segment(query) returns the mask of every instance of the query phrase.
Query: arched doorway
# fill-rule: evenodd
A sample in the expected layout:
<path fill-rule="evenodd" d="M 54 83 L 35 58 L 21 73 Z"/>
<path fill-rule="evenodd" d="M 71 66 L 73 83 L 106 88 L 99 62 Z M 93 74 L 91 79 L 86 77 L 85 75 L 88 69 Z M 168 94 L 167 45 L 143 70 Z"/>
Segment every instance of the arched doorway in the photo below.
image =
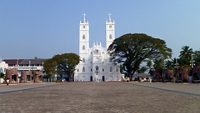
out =
<path fill-rule="evenodd" d="M 93 79 L 93 76 L 90 76 L 90 80 L 92 83 Z"/>
<path fill-rule="evenodd" d="M 105 79 L 105 76 L 102 76 L 102 80 L 104 83 Z"/>
<path fill-rule="evenodd" d="M 12 80 L 16 82 L 17 80 L 17 75 L 13 74 L 15 75 L 12 75 Z"/>
<path fill-rule="evenodd" d="M 31 75 L 26 75 L 26 81 L 31 81 Z"/>

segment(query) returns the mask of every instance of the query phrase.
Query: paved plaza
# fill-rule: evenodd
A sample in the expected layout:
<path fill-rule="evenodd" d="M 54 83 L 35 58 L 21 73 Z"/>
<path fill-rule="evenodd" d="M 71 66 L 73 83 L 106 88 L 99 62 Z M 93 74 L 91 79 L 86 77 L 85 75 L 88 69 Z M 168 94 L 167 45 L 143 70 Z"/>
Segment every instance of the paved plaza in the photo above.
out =
<path fill-rule="evenodd" d="M 166 83 L 149 83 L 127 82 L 103 82 L 99 83 L 95 82 L 75 82 L 73 83 L 50 83 L 28 84 L 11 85 L 9 86 L 4 85 L 0 85 L 0 113 L 200 113 L 200 84 Z"/>

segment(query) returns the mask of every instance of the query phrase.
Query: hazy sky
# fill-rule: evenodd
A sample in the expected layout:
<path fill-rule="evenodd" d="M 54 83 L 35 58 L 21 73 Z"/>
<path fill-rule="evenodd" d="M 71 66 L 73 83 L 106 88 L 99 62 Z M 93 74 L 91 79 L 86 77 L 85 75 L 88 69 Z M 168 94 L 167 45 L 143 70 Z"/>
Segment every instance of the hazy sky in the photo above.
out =
<path fill-rule="evenodd" d="M 0 56 L 4 58 L 35 58 L 33 57 L 47 58 L 59 53 L 70 52 L 78 53 L 79 27 L 79 23 L 83 16 L 84 11 L 90 24 L 90 42 L 98 41 L 105 42 L 105 22 L 110 12 L 116 23 L 116 38 L 127 33 L 145 33 L 154 37 L 160 38 L 166 41 L 168 47 L 172 48 L 174 57 L 178 56 L 182 46 L 187 45 L 191 47 L 195 50 L 200 50 L 200 0 L 0 0 Z"/>

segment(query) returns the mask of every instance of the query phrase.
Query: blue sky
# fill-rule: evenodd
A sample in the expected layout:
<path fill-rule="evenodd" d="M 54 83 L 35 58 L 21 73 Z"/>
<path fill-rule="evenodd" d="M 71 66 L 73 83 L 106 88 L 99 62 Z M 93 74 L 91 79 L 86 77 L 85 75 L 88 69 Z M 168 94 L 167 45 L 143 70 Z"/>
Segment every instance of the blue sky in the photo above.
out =
<path fill-rule="evenodd" d="M 116 38 L 127 33 L 145 33 L 154 37 L 160 38 L 166 41 L 168 47 L 172 48 L 173 52 L 173 57 L 177 57 L 182 46 L 187 45 L 196 50 L 200 50 L 200 0 L 0 0 L 0 56 L 3 58 L 35 58 L 33 57 L 48 58 L 56 54 L 68 52 L 73 52 L 78 53 L 79 27 L 79 23 L 83 16 L 84 11 L 90 24 L 90 41 L 92 42 L 96 41 L 105 42 L 105 22 L 107 18 L 107 14 L 111 12 L 116 24 Z"/>

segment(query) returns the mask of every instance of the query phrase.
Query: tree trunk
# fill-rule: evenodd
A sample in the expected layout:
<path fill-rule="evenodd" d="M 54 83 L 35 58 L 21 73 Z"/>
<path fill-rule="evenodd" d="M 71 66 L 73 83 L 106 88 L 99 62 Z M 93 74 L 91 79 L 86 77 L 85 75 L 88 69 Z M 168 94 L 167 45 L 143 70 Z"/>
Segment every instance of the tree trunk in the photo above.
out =
<path fill-rule="evenodd" d="M 191 69 L 187 66 L 186 66 L 184 67 L 183 67 L 181 71 L 182 75 L 182 78 L 183 82 L 188 82 L 188 77 L 190 70 Z"/>
<path fill-rule="evenodd" d="M 170 82 L 171 81 L 175 81 L 174 74 L 174 70 L 172 69 L 167 69 L 167 74 L 169 77 Z"/>

